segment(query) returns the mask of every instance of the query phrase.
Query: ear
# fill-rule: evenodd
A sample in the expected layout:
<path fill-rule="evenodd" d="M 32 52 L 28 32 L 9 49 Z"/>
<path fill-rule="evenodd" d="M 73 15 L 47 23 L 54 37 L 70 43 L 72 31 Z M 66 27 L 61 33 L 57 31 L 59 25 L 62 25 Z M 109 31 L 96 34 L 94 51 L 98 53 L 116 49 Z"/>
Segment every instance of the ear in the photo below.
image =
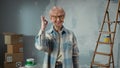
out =
<path fill-rule="evenodd" d="M 54 21 L 50 15 L 49 18 L 50 16 L 50 21 L 53 22 L 54 22 Z"/>
<path fill-rule="evenodd" d="M 52 19 L 51 15 L 50 17 L 49 15 L 50 19 L 51 21 Z"/>

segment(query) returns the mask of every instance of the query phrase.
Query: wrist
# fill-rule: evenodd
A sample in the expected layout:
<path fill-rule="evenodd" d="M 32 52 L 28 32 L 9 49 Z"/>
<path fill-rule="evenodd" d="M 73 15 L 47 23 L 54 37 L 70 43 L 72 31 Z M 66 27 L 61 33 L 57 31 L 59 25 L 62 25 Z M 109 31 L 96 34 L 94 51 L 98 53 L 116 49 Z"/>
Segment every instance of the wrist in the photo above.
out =
<path fill-rule="evenodd" d="M 43 27 L 41 27 L 41 31 L 45 31 L 45 28 Z"/>

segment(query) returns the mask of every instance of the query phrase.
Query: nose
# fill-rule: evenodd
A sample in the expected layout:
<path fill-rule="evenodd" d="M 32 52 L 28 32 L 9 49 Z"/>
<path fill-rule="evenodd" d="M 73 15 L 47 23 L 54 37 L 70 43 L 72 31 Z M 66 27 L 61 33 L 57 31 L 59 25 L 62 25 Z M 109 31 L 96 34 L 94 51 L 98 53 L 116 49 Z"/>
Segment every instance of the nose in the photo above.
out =
<path fill-rule="evenodd" d="M 60 21 L 60 17 L 57 17 L 56 21 Z"/>

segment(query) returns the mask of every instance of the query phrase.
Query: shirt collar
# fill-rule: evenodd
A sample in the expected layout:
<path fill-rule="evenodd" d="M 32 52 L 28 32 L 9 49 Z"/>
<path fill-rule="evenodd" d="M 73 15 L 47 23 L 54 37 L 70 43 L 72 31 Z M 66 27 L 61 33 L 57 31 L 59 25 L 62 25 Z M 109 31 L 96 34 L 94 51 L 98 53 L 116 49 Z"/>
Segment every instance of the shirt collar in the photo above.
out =
<path fill-rule="evenodd" d="M 63 26 L 60 32 L 61 34 L 62 32 L 62 35 L 66 33 L 66 28 Z M 57 33 L 54 28 L 53 25 L 50 30 L 50 33 Z"/>

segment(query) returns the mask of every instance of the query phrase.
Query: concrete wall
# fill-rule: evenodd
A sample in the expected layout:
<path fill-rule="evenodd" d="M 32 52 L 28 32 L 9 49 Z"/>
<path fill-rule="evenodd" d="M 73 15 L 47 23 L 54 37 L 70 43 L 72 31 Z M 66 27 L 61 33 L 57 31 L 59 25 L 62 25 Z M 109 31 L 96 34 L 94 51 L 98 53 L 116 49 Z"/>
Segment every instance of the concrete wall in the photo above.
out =
<path fill-rule="evenodd" d="M 78 44 L 80 51 L 80 64 L 82 68 L 88 68 L 90 65 L 93 53 L 96 43 L 103 18 L 105 9 L 106 7 L 107 0 L 67 0 L 1 0 L 0 3 L 0 43 L 0 51 L 1 49 L 0 53 L 2 53 L 4 46 L 3 36 L 2 33 L 5 32 L 13 32 L 17 33 L 24 34 L 24 51 L 25 59 L 28 58 L 32 57 L 35 58 L 36 62 L 42 64 L 44 55 L 44 53 L 39 51 L 35 49 L 34 44 L 34 38 L 35 36 L 38 32 L 40 28 L 40 17 L 41 15 L 45 15 L 49 21 L 48 14 L 48 10 L 54 5 L 62 6 L 65 10 L 66 12 L 66 16 L 64 25 L 68 28 L 74 31 L 75 35 L 77 36 Z M 120 68 L 116 66 L 119 66 L 120 60 L 119 55 L 120 57 L 120 49 L 119 51 L 120 45 L 119 41 L 120 39 L 120 35 L 119 37 L 120 30 L 119 25 L 118 25 L 115 43 L 114 49 L 114 53 L 115 63 L 116 68 Z M 115 20 L 115 16 L 117 5 L 117 0 L 115 0 L 111 2 L 110 15 L 111 20 Z M 105 50 L 109 51 L 105 48 L 99 49 L 101 50 Z M 2 58 L 3 54 L 0 54 L 1 56 Z M 1 58 L 0 60 L 2 60 Z"/>
<path fill-rule="evenodd" d="M 0 0 L 0 68 L 4 68 L 3 67 L 2 63 L 3 65 L 4 53 L 2 53 L 6 51 L 6 47 L 3 46 L 5 46 L 4 43 L 4 37 L 2 33 L 5 32 L 12 32 L 20 34 L 23 34 L 24 36 L 23 41 L 24 39 L 24 54 L 25 58 L 23 59 L 30 58 L 35 58 L 36 62 L 42 63 L 43 58 L 44 54 L 40 52 L 36 49 L 35 50 L 34 43 L 34 38 L 35 36 L 38 32 L 40 28 L 40 16 L 45 13 L 44 12 L 50 1 L 48 0 Z"/>

